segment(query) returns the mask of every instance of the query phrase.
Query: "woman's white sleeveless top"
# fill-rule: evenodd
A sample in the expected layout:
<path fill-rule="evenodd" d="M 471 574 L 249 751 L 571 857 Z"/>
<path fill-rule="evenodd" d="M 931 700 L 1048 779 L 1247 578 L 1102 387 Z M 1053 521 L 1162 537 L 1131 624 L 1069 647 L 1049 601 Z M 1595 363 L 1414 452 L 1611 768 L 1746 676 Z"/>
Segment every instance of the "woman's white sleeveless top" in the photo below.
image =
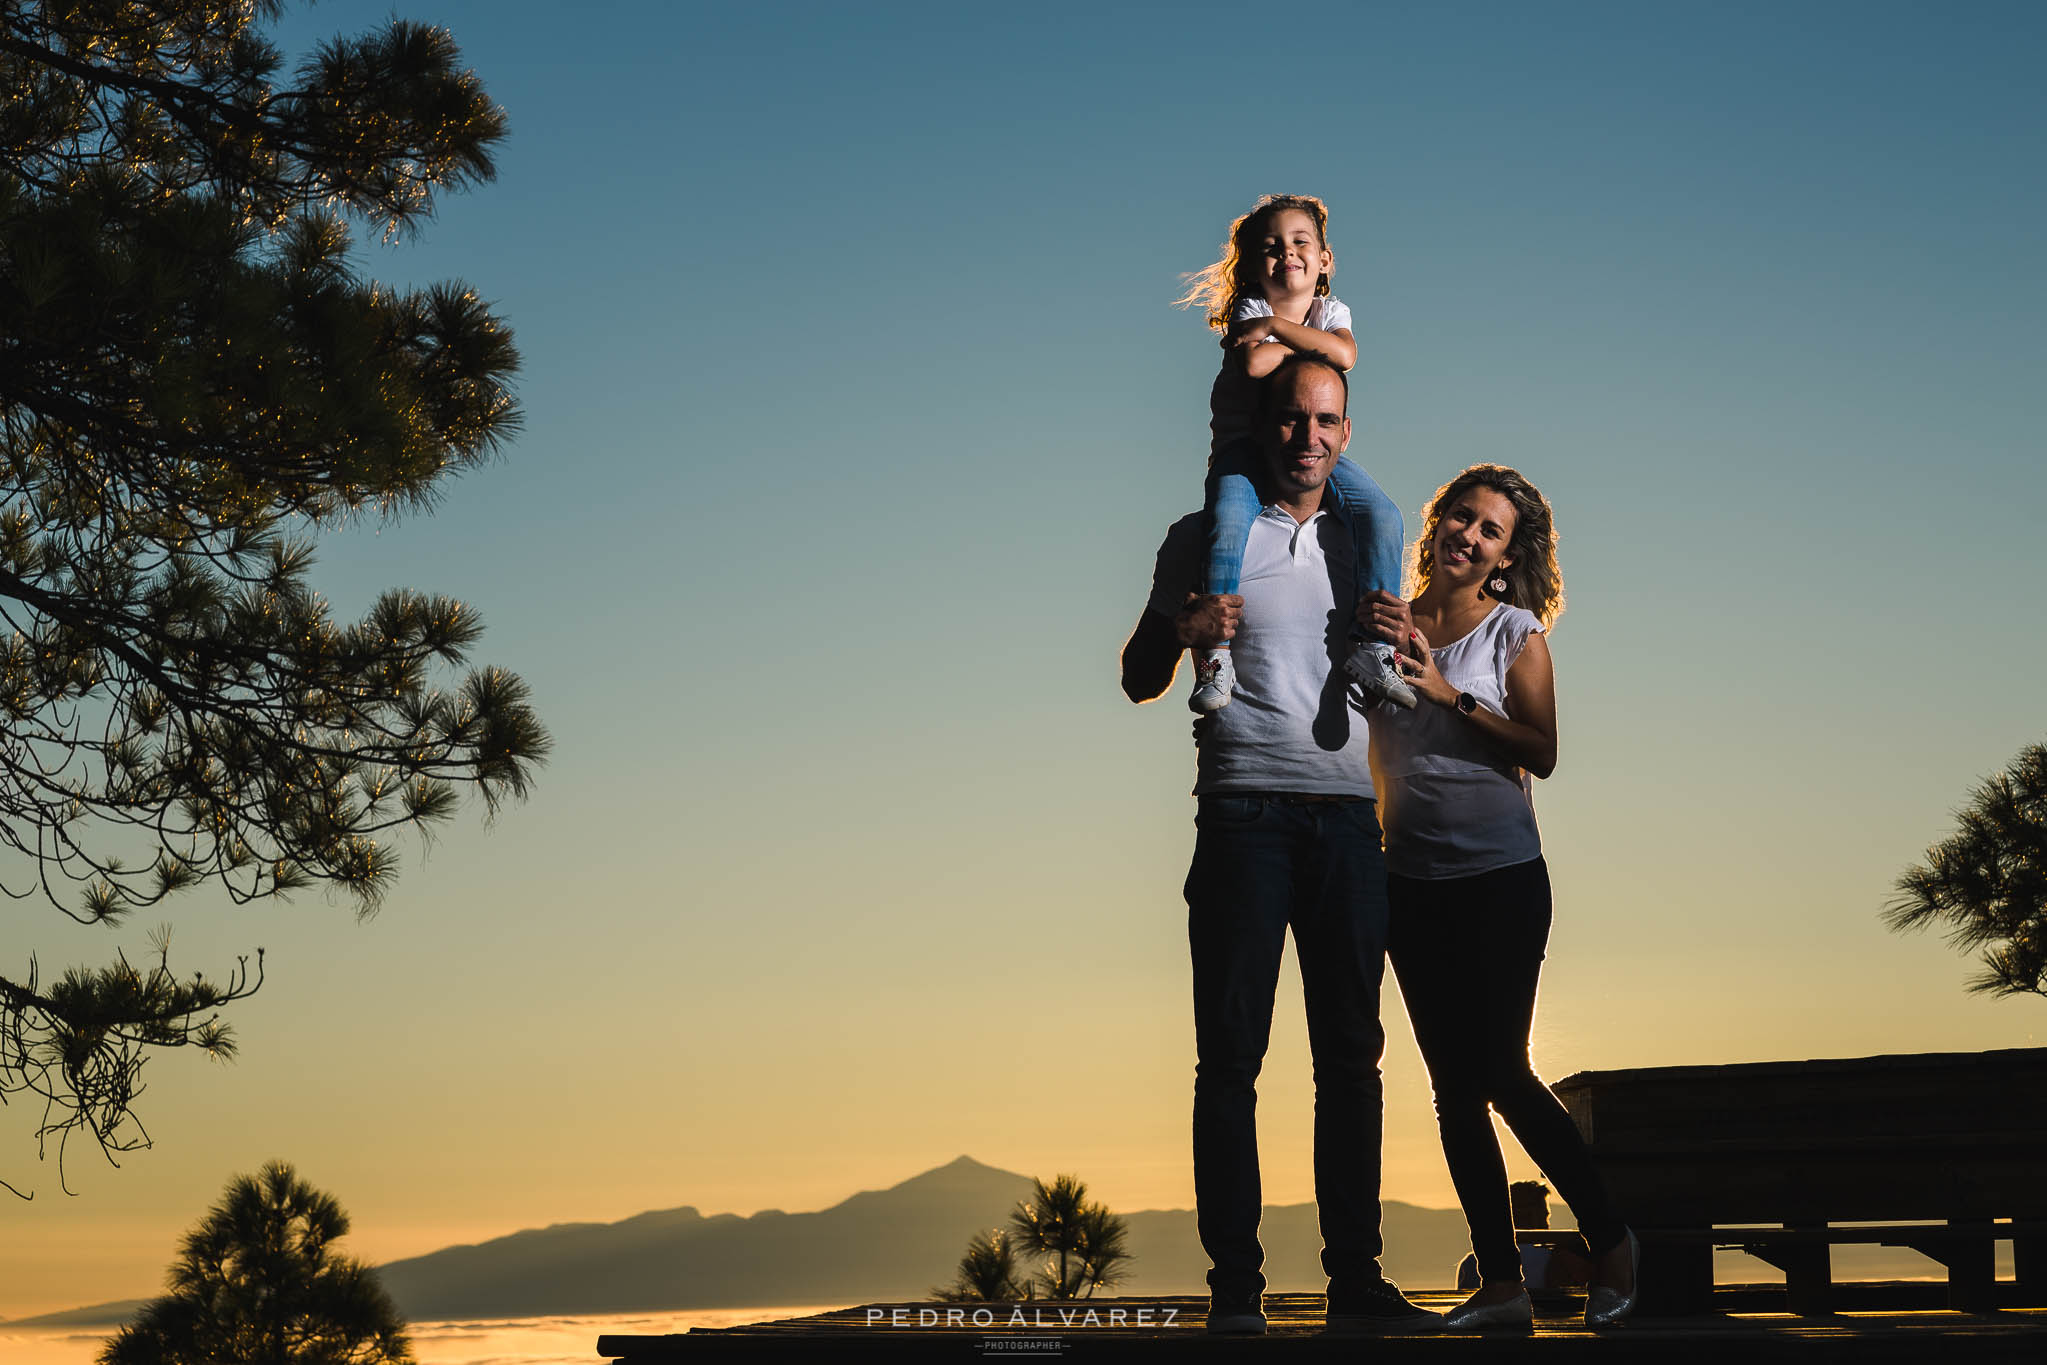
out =
<path fill-rule="evenodd" d="M 1370 720 L 1370 751 L 1389 872 L 1428 880 L 1461 877 L 1529 861 L 1541 856 L 1541 843 L 1533 809 L 1529 774 L 1500 755 L 1463 715 L 1425 701 L 1411 712 L 1388 706 L 1375 707 Z M 1539 619 L 1527 610 L 1500 603 L 1465 637 L 1432 651 L 1436 665 L 1451 686 L 1473 695 L 1480 705 L 1504 716 L 1506 675 L 1532 634 L 1542 630 Z"/>

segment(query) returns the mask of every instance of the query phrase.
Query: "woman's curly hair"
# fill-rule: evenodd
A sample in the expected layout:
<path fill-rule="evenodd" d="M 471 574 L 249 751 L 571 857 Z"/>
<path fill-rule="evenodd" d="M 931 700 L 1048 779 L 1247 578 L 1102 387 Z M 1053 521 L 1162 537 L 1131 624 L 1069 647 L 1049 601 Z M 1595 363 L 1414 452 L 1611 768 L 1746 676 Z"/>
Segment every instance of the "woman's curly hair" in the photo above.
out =
<path fill-rule="evenodd" d="M 1300 210 L 1314 221 L 1320 246 L 1328 251 L 1328 212 L 1324 202 L 1314 196 L 1268 195 L 1261 197 L 1250 211 L 1236 219 L 1231 225 L 1221 258 L 1201 271 L 1182 276 L 1189 288 L 1174 304 L 1181 307 L 1199 306 L 1205 309 L 1208 325 L 1219 332 L 1227 328 L 1238 302 L 1254 289 L 1254 281 L 1246 277 L 1247 264 L 1255 259 L 1257 242 L 1271 216 L 1284 210 Z M 1329 271 L 1320 273 L 1315 290 L 1317 296 L 1329 295 Z"/>
<path fill-rule="evenodd" d="M 1420 538 L 1414 546 L 1411 570 L 1414 597 L 1426 589 L 1434 571 L 1433 541 L 1441 518 L 1467 491 L 1484 486 L 1508 500 L 1515 509 L 1515 522 L 1504 557 L 1511 562 L 1500 573 L 1509 586 L 1504 594 L 1491 594 L 1510 605 L 1521 607 L 1535 614 L 1548 630 L 1564 611 L 1565 594 L 1556 552 L 1558 538 L 1550 502 L 1521 473 L 1509 467 L 1480 463 L 1464 470 L 1436 491 L 1425 510 Z"/>

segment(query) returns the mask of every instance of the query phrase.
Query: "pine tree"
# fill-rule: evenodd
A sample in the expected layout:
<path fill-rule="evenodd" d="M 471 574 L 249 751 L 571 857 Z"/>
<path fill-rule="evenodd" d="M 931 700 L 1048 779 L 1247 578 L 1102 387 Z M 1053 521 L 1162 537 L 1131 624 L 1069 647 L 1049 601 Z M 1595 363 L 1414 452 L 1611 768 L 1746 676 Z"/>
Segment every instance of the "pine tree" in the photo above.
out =
<path fill-rule="evenodd" d="M 1969 983 L 1972 991 L 2004 995 L 2031 993 L 2047 995 L 2047 745 L 2035 744 L 2021 751 L 2010 766 L 1981 785 L 1957 817 L 1957 832 L 1929 850 L 1925 862 L 1908 870 L 1897 883 L 1897 897 L 1885 911 L 1886 922 L 1896 930 L 1921 928 L 1936 921 L 1944 922 L 1956 947 L 1982 949 L 1983 970 Z"/>
<path fill-rule="evenodd" d="M 256 1177 L 236 1177 L 221 1200 L 187 1236 L 168 1276 L 168 1293 L 150 1303 L 102 1348 L 98 1365 L 403 1365 L 413 1359 L 405 1324 L 369 1266 L 335 1252 L 334 1243 L 349 1231 L 349 1219 L 336 1200 L 299 1179 L 288 1164 L 272 1161 Z"/>
<path fill-rule="evenodd" d="M 1058 1175 L 1050 1186 L 1034 1177 L 1032 1197 L 1019 1202 L 1010 1217 L 1014 1243 L 1026 1251 L 1047 1256 L 1034 1285 L 1052 1299 L 1090 1298 L 1097 1288 L 1110 1287 L 1125 1277 L 1124 1264 L 1133 1259 L 1126 1247 L 1126 1224 L 1104 1204 L 1088 1200 L 1085 1183 L 1071 1175 Z"/>
<path fill-rule="evenodd" d="M 1081 1218 L 1080 1263 L 1076 1287 L 1083 1297 L 1091 1297 L 1097 1289 L 1112 1288 L 1126 1277 L 1125 1264 L 1133 1258 L 1127 1247 L 1127 1227 L 1122 1218 L 1112 1213 L 1105 1204 L 1094 1202 L 1085 1207 Z"/>
<path fill-rule="evenodd" d="M 401 237 L 430 217 L 437 193 L 489 180 L 505 122 L 444 31 L 394 19 L 378 32 L 328 43 L 290 72 L 261 32 L 280 0 L 0 0 L 0 499 L 0 837 L 14 852 L 0 867 L 10 897 L 38 897 L 85 925 L 111 923 L 202 882 L 242 902 L 314 887 L 336 888 L 373 911 L 396 870 L 390 834 L 448 819 L 468 791 L 489 807 L 523 794 L 549 743 L 517 677 L 491 667 L 448 677 L 480 638 L 477 615 L 454 600 L 402 589 L 385 594 L 361 621 L 337 621 L 309 581 L 314 536 L 348 518 L 430 507 L 451 475 L 484 461 L 516 428 L 511 334 L 465 284 L 398 290 L 361 280 L 351 264 L 350 219 Z M 110 1154 L 148 1143 L 130 1108 L 143 1060 L 157 1047 L 232 1048 L 216 1010 L 261 984 L 260 957 L 215 980 L 174 977 L 162 942 L 152 963 L 75 968 L 44 988 L 33 961 L 0 979 L 0 1102 L 27 1097 L 40 1112 L 39 1151 L 83 1128 Z"/>
<path fill-rule="evenodd" d="M 1008 1302 L 1030 1297 L 1028 1278 L 1018 1279 L 1012 1243 L 999 1228 L 973 1235 L 960 1261 L 952 1285 L 933 1288 L 933 1296 L 944 1302 Z"/>

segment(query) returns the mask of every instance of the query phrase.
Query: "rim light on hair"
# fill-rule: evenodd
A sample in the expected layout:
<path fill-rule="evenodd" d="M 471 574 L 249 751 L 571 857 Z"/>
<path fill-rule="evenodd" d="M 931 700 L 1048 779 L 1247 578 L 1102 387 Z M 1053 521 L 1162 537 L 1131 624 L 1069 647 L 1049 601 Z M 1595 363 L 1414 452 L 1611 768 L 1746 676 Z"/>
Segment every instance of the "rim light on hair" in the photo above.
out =
<path fill-rule="evenodd" d="M 1515 525 L 1504 557 L 1509 565 L 1499 572 L 1509 585 L 1499 599 L 1534 613 L 1546 629 L 1552 627 L 1565 608 L 1564 588 L 1557 557 L 1557 535 L 1552 507 L 1544 495 L 1517 470 L 1502 465 L 1480 464 L 1467 468 L 1438 489 L 1426 506 L 1420 536 L 1414 547 L 1410 572 L 1412 598 L 1426 589 L 1435 571 L 1433 544 L 1441 517 L 1459 498 L 1475 487 L 1485 487 L 1507 499 L 1515 509 Z"/>
<path fill-rule="evenodd" d="M 1248 264 L 1257 258 L 1258 238 L 1271 215 L 1290 209 L 1306 213 L 1314 221 L 1320 246 L 1328 252 L 1328 212 L 1324 202 L 1314 196 L 1274 194 L 1261 197 L 1250 211 L 1233 221 L 1219 260 L 1204 269 L 1183 276 L 1189 288 L 1174 304 L 1181 307 L 1204 307 L 1210 328 L 1225 331 L 1239 301 L 1255 291 L 1255 282 L 1248 274 Z M 1319 298 L 1330 294 L 1329 271 L 1319 275 L 1315 293 Z"/>

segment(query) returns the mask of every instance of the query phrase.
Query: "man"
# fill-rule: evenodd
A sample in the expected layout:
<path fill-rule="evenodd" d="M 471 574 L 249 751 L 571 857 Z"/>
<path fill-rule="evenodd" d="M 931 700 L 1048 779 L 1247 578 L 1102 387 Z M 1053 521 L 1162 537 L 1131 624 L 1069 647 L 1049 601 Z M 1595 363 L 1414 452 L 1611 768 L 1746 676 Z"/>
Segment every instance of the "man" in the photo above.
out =
<path fill-rule="evenodd" d="M 1256 1237 L 1262 1202 L 1255 1123 L 1255 1083 L 1266 1047 L 1285 935 L 1291 927 L 1302 972 L 1315 1080 L 1314 1173 L 1329 1285 L 1326 1324 L 1333 1331 L 1430 1330 L 1442 1319 L 1408 1302 L 1380 1272 L 1381 1029 L 1377 1012 L 1387 920 L 1386 886 L 1363 718 L 1354 708 L 1342 673 L 1355 606 L 1352 539 L 1324 485 L 1350 434 L 1343 372 L 1305 352 L 1285 360 L 1269 379 L 1257 431 L 1269 484 L 1246 548 L 1240 596 L 1195 596 L 1203 545 L 1200 513 L 1175 523 L 1159 552 L 1151 599 L 1122 655 L 1122 686 L 1133 701 L 1150 701 L 1170 688 L 1181 652 L 1231 642 L 1237 678 L 1234 703 L 1198 722 L 1197 844 L 1185 887 L 1193 970 L 1197 1058 L 1193 1134 L 1198 1230 L 1211 1261 L 1208 1330 L 1220 1333 L 1263 1333 L 1263 1251 Z"/>

